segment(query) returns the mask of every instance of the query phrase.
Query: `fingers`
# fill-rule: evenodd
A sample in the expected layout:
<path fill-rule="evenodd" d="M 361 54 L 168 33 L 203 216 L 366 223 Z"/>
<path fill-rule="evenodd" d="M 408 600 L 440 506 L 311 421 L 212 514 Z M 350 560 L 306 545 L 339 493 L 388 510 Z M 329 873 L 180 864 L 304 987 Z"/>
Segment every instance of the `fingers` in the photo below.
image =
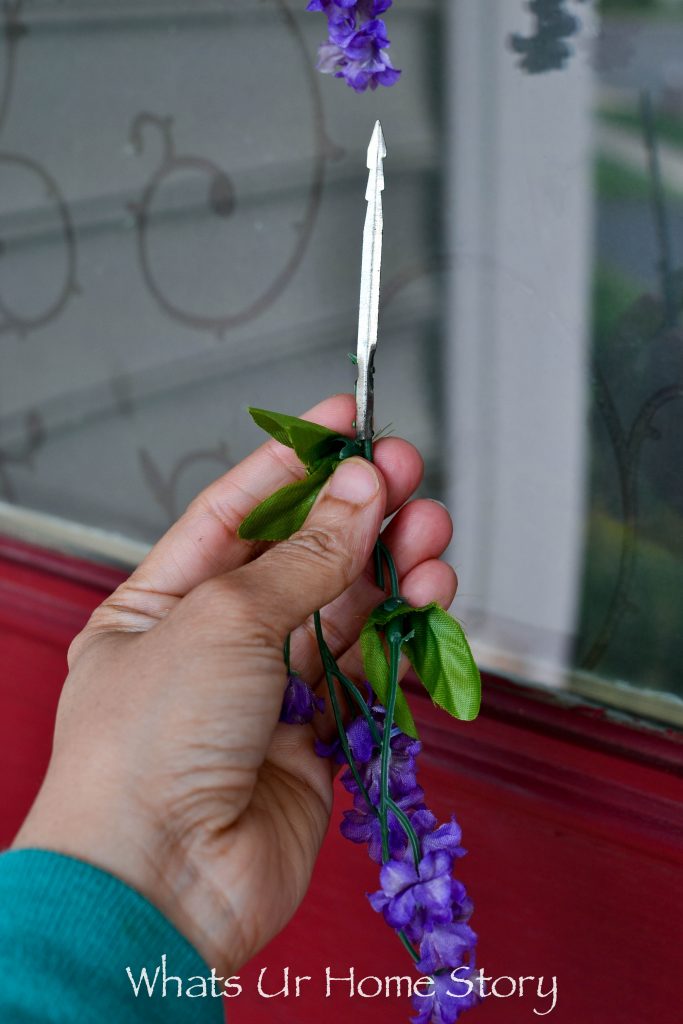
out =
<path fill-rule="evenodd" d="M 129 584 L 143 589 L 181 597 L 206 579 L 240 565 L 248 560 L 252 544 L 237 538 L 237 530 L 241 521 L 252 508 L 278 489 L 304 476 L 305 470 L 292 450 L 271 439 L 197 496 L 184 514 L 159 541 L 131 577 Z M 302 418 L 316 422 L 340 432 L 350 434 L 355 407 L 351 395 L 339 395 L 328 399 L 308 411 Z"/>
<path fill-rule="evenodd" d="M 241 599 L 266 626 L 282 639 L 316 610 L 333 601 L 362 574 L 378 535 L 385 511 L 386 489 L 382 476 L 372 464 L 360 458 L 351 458 L 340 464 L 322 490 L 302 529 L 249 564 L 225 576 L 232 593 L 239 593 Z"/>
<path fill-rule="evenodd" d="M 449 544 L 452 534 L 452 522 L 446 509 L 438 502 L 420 499 L 409 503 L 400 510 L 382 534 L 383 541 L 391 551 L 401 581 L 423 562 L 439 558 Z M 322 611 L 322 621 L 327 643 L 334 655 L 338 657 L 356 641 L 363 623 L 370 612 L 384 597 L 384 593 L 375 585 L 374 560 L 370 559 L 362 576 L 344 593 Z M 320 672 L 320 662 L 313 624 L 309 621 L 293 634 L 291 647 L 292 665 L 304 679 L 315 680 Z M 424 603 L 436 599 L 428 596 Z"/>
<path fill-rule="evenodd" d="M 407 441 L 399 438 L 389 437 L 381 439 L 374 447 L 373 459 L 385 480 L 387 491 L 386 515 L 391 515 L 405 503 L 417 489 L 422 481 L 424 470 L 423 460 L 417 449 Z"/>
<path fill-rule="evenodd" d="M 304 476 L 305 469 L 291 450 L 271 439 L 207 488 L 195 499 L 181 518 L 156 545 L 132 576 L 130 584 L 139 588 L 169 595 L 182 596 L 206 579 L 245 564 L 252 556 L 253 544 L 237 538 L 237 530 L 244 517 L 259 503 L 280 488 Z M 392 511 L 405 501 L 420 483 L 423 470 L 422 460 L 415 448 L 401 439 L 387 438 L 376 446 L 375 459 L 387 481 L 388 511 Z M 302 417 L 351 436 L 355 404 L 351 395 L 337 395 L 317 405 Z"/>
<path fill-rule="evenodd" d="M 78 656 L 85 643 L 104 632 L 142 632 L 166 617 L 184 595 L 213 576 L 227 572 L 248 562 L 254 555 L 254 544 L 237 539 L 237 529 L 244 516 L 257 504 L 282 486 L 304 475 L 304 468 L 291 450 L 271 440 L 200 494 L 177 523 L 167 532 L 133 574 L 95 612 L 84 633 L 75 640 L 71 652 L 71 663 Z M 384 438 L 375 446 L 374 459 L 386 482 L 386 513 L 391 514 L 405 502 L 422 481 L 423 463 L 418 451 L 406 441 L 396 438 Z M 313 408 L 304 417 L 350 435 L 355 406 L 351 395 L 338 395 Z"/>

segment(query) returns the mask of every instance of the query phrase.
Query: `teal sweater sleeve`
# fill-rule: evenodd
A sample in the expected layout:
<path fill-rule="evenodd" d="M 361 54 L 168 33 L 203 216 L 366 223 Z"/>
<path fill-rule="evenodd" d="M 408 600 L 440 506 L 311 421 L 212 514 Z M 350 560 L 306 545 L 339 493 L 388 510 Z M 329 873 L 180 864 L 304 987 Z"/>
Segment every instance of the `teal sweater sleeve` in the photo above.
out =
<path fill-rule="evenodd" d="M 219 985 L 211 984 L 211 970 L 196 951 L 155 906 L 121 880 L 81 860 L 44 850 L 30 849 L 0 853 L 0 1020 L 5 1024 L 134 1024 L 223 1024 L 225 1002 Z"/>

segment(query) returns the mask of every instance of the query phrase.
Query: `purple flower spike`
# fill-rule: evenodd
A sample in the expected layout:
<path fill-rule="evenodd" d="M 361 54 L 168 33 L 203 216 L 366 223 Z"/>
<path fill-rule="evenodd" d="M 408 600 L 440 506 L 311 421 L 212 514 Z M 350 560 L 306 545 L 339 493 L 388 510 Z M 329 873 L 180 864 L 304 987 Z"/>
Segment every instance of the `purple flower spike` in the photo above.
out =
<path fill-rule="evenodd" d="M 404 929 L 421 909 L 428 914 L 431 921 L 437 923 L 446 922 L 451 919 L 451 879 L 452 859 L 444 852 L 428 853 L 420 862 L 418 872 L 411 861 L 399 861 L 389 860 L 382 868 L 380 875 L 381 890 L 369 897 L 374 910 L 383 912 L 386 921 L 394 929 Z"/>
<path fill-rule="evenodd" d="M 378 16 L 386 11 L 392 4 L 392 0 L 309 0 L 306 10 L 324 12 L 328 20 L 328 41 L 319 48 L 317 67 L 321 72 L 345 79 L 348 85 L 360 93 L 368 88 L 375 90 L 378 85 L 391 86 L 397 81 L 401 74 L 400 70 L 394 68 L 388 54 L 390 44 L 384 23 Z"/>
<path fill-rule="evenodd" d="M 325 705 L 323 699 L 316 696 L 308 685 L 297 675 L 293 673 L 288 676 L 288 681 L 284 696 L 279 720 L 288 724 L 306 724 L 311 722 L 316 711 L 323 712 Z"/>

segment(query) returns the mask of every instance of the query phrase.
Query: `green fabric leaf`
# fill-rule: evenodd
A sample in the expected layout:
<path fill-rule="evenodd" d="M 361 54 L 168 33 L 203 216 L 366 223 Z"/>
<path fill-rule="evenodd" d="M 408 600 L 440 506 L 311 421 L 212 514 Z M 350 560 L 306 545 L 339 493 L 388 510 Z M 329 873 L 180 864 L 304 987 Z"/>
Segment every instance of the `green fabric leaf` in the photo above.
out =
<path fill-rule="evenodd" d="M 468 721 L 475 719 L 479 711 L 481 696 L 481 684 L 480 675 L 461 625 L 438 605 L 434 604 L 407 616 L 415 635 L 403 647 L 417 674 L 435 703 L 457 718 Z"/>
<path fill-rule="evenodd" d="M 389 695 L 389 666 L 380 635 L 372 622 L 368 621 L 361 632 L 360 643 L 366 676 L 381 703 L 386 707 Z M 395 707 L 394 722 L 402 731 L 415 739 L 419 738 L 412 714 L 404 694 L 399 687 L 397 693 Z"/>
<path fill-rule="evenodd" d="M 481 696 L 481 679 L 466 637 L 461 625 L 436 603 L 415 609 L 406 603 L 388 599 L 373 610 L 361 635 L 361 645 L 364 655 L 367 648 L 366 673 L 370 667 L 375 674 L 367 678 L 384 704 L 388 693 L 388 665 L 380 634 L 392 620 L 401 617 L 405 619 L 406 633 L 413 634 L 401 647 L 435 703 L 458 719 L 470 721 L 475 718 L 479 711 Z M 375 686 L 375 679 L 379 680 L 381 691 Z"/>
<path fill-rule="evenodd" d="M 321 425 L 284 414 L 250 407 L 249 412 L 256 423 L 279 442 L 293 449 L 299 458 L 307 467 L 311 467 L 333 452 L 338 452 L 349 439 Z"/>
<path fill-rule="evenodd" d="M 286 539 L 302 527 L 311 508 L 320 490 L 338 463 L 336 459 L 330 458 L 304 479 L 285 486 L 266 499 L 248 514 L 239 527 L 238 536 L 243 539 L 252 540 L 278 541 Z"/>

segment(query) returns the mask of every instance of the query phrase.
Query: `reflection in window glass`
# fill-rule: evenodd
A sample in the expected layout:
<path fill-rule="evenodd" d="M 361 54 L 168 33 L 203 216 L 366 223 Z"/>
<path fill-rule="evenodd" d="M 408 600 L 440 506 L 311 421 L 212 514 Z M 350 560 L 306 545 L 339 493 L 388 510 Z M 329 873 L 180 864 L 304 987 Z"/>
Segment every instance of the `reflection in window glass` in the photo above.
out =
<path fill-rule="evenodd" d="M 295 413 L 354 381 L 346 353 L 354 346 L 367 139 L 376 116 L 382 118 L 388 145 L 383 296 L 377 384 L 377 420 L 417 442 L 427 458 L 425 492 L 448 499 L 457 517 L 453 552 L 462 584 L 454 610 L 469 630 L 483 665 L 528 681 L 572 688 L 643 713 L 681 723 L 683 631 L 680 627 L 683 494 L 680 469 L 683 275 L 683 11 L 680 2 L 549 0 L 397 0 L 390 12 L 392 53 L 404 76 L 396 87 L 360 95 L 312 69 L 324 22 L 304 12 L 305 0 L 211 0 L 126 3 L 22 0 L 5 7 L 0 65 L 0 529 L 130 562 L 138 558 L 199 489 L 261 441 L 245 412 L 248 403 Z"/>
<path fill-rule="evenodd" d="M 451 6 L 449 39 L 454 57 L 450 71 L 451 249 L 455 256 L 448 292 L 450 442 L 456 457 L 448 483 L 459 538 L 455 550 L 463 584 L 457 604 L 477 643 L 480 660 L 504 673 L 575 689 L 639 712 L 683 722 L 680 605 L 683 542 L 679 445 L 683 374 L 681 212 L 683 160 L 683 4 L 654 3 L 592 5 L 551 0 L 530 5 L 526 16 L 512 0 L 480 6 L 466 1 Z M 500 43 L 507 38 L 517 59 L 504 55 Z"/>
<path fill-rule="evenodd" d="M 683 582 L 683 489 L 681 435 L 683 384 L 683 251 L 680 244 L 683 230 L 683 11 L 681 3 L 623 3 L 607 2 L 597 81 L 595 187 L 596 231 L 592 315 L 593 381 L 591 417 L 590 497 L 585 569 L 577 657 L 586 669 L 644 686 L 683 693 L 683 631 L 681 621 Z"/>

